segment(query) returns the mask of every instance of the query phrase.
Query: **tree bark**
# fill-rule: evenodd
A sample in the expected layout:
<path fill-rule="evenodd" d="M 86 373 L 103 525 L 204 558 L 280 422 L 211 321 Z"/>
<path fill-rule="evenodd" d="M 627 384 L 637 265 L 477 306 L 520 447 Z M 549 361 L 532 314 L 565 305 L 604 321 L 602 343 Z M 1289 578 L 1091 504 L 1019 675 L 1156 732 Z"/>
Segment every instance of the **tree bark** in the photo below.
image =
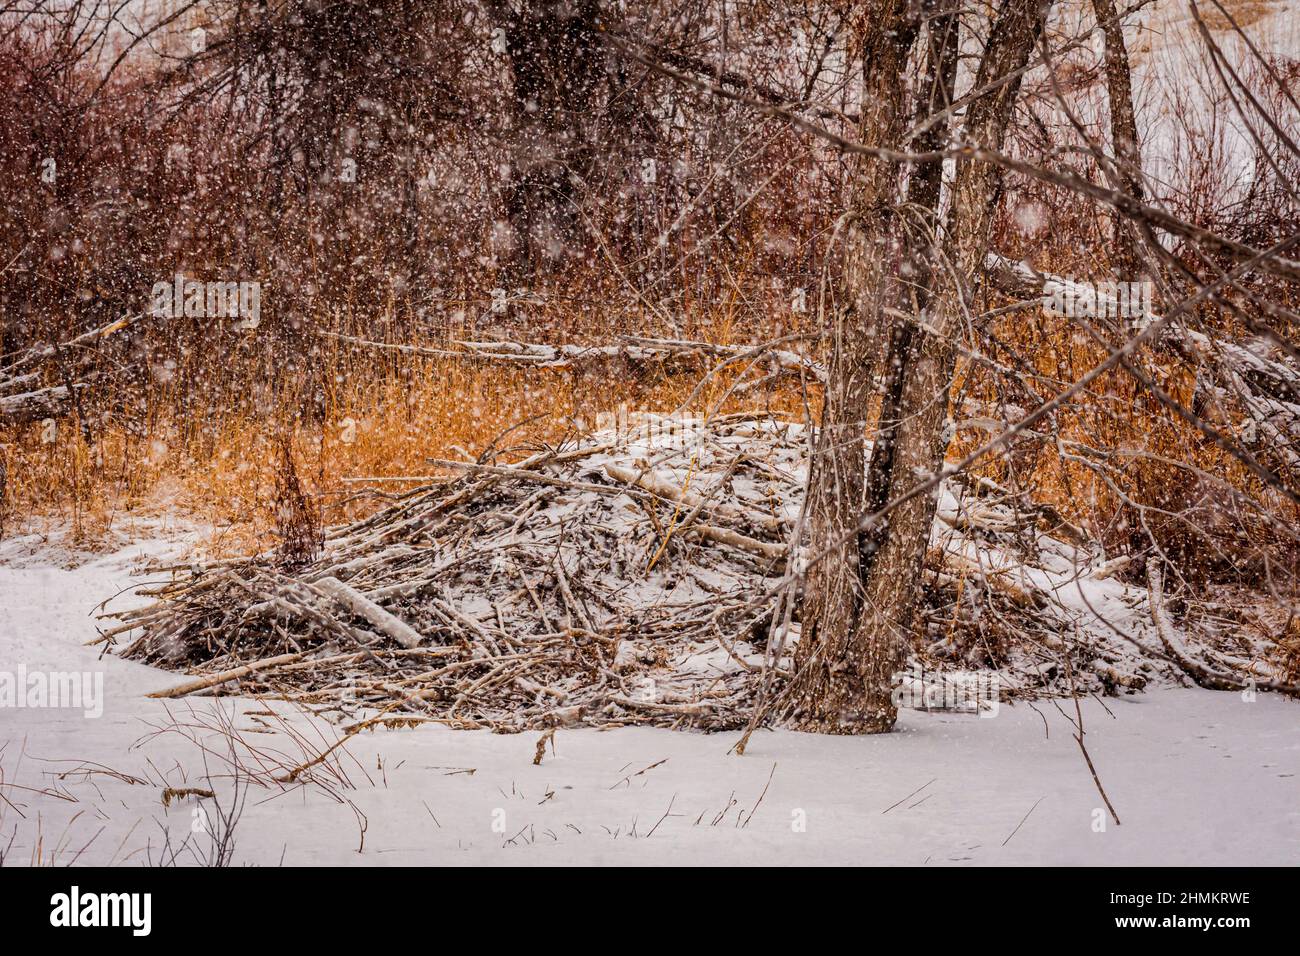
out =
<path fill-rule="evenodd" d="M 808 576 L 803 628 L 787 715 L 800 729 L 839 733 L 888 732 L 898 716 L 890 691 L 910 645 L 910 630 L 921 592 L 919 577 L 935 514 L 937 492 L 914 497 L 891 512 L 885 525 L 866 536 L 855 533 L 865 501 L 863 443 L 871 359 L 890 337 L 883 306 L 929 303 L 924 330 L 912 330 L 905 353 L 889 356 L 898 406 L 885 423 L 890 435 L 888 458 L 873 469 L 873 498 L 886 502 L 899 497 L 943 467 L 948 440 L 948 388 L 955 362 L 952 340 L 983 259 L 1001 182 L 998 168 L 964 159 L 958 165 L 942 256 L 956 274 L 932 300 L 929 292 L 908 298 L 914 286 L 899 279 L 899 265 L 918 261 L 900 239 L 899 215 L 884 204 L 891 173 L 872 163 L 862 174 L 863 187 L 852 208 L 862 237 L 848 246 L 845 273 L 854 337 L 836 336 L 811 488 L 812 554 L 825 556 L 814 564 Z M 1039 0 L 1005 0 L 994 25 L 974 84 L 977 89 L 1025 64 L 1042 29 L 1046 8 Z M 863 141 L 892 146 L 901 140 L 901 93 L 879 88 L 880 67 L 865 58 Z M 967 107 L 963 140 L 998 148 L 1004 137 L 1019 89 L 1019 81 L 1005 84 Z M 874 18 L 872 50 L 901 67 L 913 38 L 900 12 Z"/>
<path fill-rule="evenodd" d="M 1094 14 L 1103 31 L 1105 50 L 1105 68 L 1109 108 L 1112 146 L 1116 162 L 1118 187 L 1139 202 L 1144 201 L 1141 153 L 1132 94 L 1131 68 L 1121 23 L 1113 0 L 1092 0 Z M 1123 281 L 1137 281 L 1143 273 L 1142 261 L 1132 229 L 1123 216 L 1116 215 L 1114 219 L 1114 236 L 1117 252 L 1117 260 Z"/>
<path fill-rule="evenodd" d="M 810 472 L 811 553 L 831 552 L 812 566 L 807 582 L 802 635 L 796 654 L 796 676 L 787 716 L 796 727 L 822 732 L 852 733 L 888 730 L 896 717 L 888 691 L 896 663 L 891 646 L 871 640 L 859 625 L 863 604 L 863 556 L 853 529 L 861 513 L 865 489 L 865 439 L 873 368 L 890 335 L 885 310 L 900 299 L 899 274 L 905 252 L 900 217 L 899 170 L 892 164 L 865 159 L 858 164 L 846 222 L 842 305 L 837 307 L 822 419 Z M 859 35 L 863 71 L 860 137 L 865 143 L 899 146 L 911 114 L 902 77 L 918 30 L 917 10 L 905 0 L 882 0 L 864 19 Z"/>
<path fill-rule="evenodd" d="M 885 505 L 892 471 L 898 427 L 902 419 L 901 403 L 904 367 L 916 334 L 915 323 L 896 321 L 891 326 L 887 350 L 879 364 L 881 383 L 880 409 L 867 472 L 867 495 L 864 511 L 873 513 Z M 923 315 L 929 304 L 937 244 L 942 188 L 943 160 L 919 164 L 908 184 L 908 208 L 913 211 L 915 238 L 909 245 L 907 300 L 899 308 L 916 316 Z M 928 23 L 926 65 L 928 80 L 917 100 L 915 120 L 916 124 L 951 105 L 953 100 L 958 48 L 959 24 L 954 12 L 934 16 Z M 950 122 L 946 119 L 928 128 L 912 145 L 918 153 L 940 150 L 948 142 Z M 877 551 L 884 537 L 878 528 L 862 541 L 866 562 Z"/>

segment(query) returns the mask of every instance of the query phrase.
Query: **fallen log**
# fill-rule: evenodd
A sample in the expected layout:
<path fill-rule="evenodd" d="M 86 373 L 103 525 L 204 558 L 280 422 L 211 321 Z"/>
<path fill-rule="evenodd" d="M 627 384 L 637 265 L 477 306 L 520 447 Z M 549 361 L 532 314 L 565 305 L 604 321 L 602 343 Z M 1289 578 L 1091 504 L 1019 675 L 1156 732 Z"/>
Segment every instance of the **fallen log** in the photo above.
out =
<path fill-rule="evenodd" d="M 1268 357 L 1262 349 L 1173 325 L 1163 333 L 1161 341 L 1198 369 L 1198 392 L 1237 401 L 1245 417 L 1240 429 L 1247 444 L 1258 444 L 1282 459 L 1292 471 L 1300 470 L 1300 371 L 1283 359 Z M 1009 295 L 1025 297 L 1026 305 L 1037 301 L 1045 311 L 1057 313 L 1053 305 L 1060 292 L 1069 293 L 1073 316 L 1098 317 L 1123 315 L 1118 299 L 1099 290 L 1052 273 L 1041 273 L 1022 263 L 992 253 L 985 260 L 986 274 L 994 285 Z M 1144 325 L 1157 321 L 1159 317 L 1152 313 L 1130 318 Z"/>
<path fill-rule="evenodd" d="M 308 652 L 297 652 L 255 661 L 230 670 L 205 676 L 169 689 L 148 694 L 148 698 L 165 699 L 182 697 L 197 691 L 217 686 L 263 670 L 298 661 L 305 657 Z"/>
<path fill-rule="evenodd" d="M 424 641 L 424 637 L 400 619 L 335 578 L 328 576 L 311 581 L 311 587 L 330 596 L 408 650 L 417 647 Z"/>
<path fill-rule="evenodd" d="M 653 471 L 641 471 L 609 462 L 604 465 L 605 472 L 612 478 L 624 484 L 639 487 L 661 498 L 671 500 L 692 508 L 702 507 L 704 511 L 720 516 L 742 521 L 772 531 L 782 531 L 786 523 L 780 519 L 735 506 L 718 503 L 711 506 L 697 494 L 677 487 L 672 481 Z"/>
<path fill-rule="evenodd" d="M 18 426 L 49 418 L 58 418 L 65 414 L 73 405 L 73 395 L 66 386 L 60 385 L 28 392 L 10 395 L 0 395 L 0 425 Z M 73 387 L 79 390 L 88 387 L 84 384 L 78 384 Z"/>
<path fill-rule="evenodd" d="M 693 525 L 685 530 L 685 534 L 691 534 L 745 551 L 770 560 L 779 560 L 785 557 L 788 548 L 783 544 L 764 542 L 727 529 L 704 525 Z"/>
<path fill-rule="evenodd" d="M 1208 689 L 1221 690 L 1270 690 L 1292 695 L 1300 694 L 1300 686 L 1274 680 L 1241 679 L 1235 676 L 1217 671 L 1192 659 L 1186 647 L 1169 618 L 1165 606 L 1163 588 L 1163 576 L 1156 559 L 1150 558 L 1147 563 L 1151 615 L 1158 635 L 1169 659 L 1175 663 L 1197 684 Z"/>
<path fill-rule="evenodd" d="M 10 378 L 20 369 L 25 369 L 65 352 L 107 337 L 132 325 L 143 317 L 143 313 L 121 317 L 105 325 L 80 334 L 65 342 L 35 346 L 27 350 L 11 361 L 4 369 L 0 369 L 0 377 Z"/>
<path fill-rule="evenodd" d="M 605 362 L 621 361 L 634 365 L 651 365 L 686 364 L 705 358 L 734 357 L 756 352 L 771 369 L 768 378 L 804 374 L 814 381 L 825 381 L 825 372 L 821 365 L 792 351 L 764 345 L 722 345 L 697 341 L 635 337 L 626 337 L 618 344 L 598 345 L 526 343 L 506 340 L 492 341 L 451 340 L 453 348 L 381 342 L 319 329 L 315 334 L 363 347 L 438 358 L 521 365 L 551 369 L 564 369 Z"/>

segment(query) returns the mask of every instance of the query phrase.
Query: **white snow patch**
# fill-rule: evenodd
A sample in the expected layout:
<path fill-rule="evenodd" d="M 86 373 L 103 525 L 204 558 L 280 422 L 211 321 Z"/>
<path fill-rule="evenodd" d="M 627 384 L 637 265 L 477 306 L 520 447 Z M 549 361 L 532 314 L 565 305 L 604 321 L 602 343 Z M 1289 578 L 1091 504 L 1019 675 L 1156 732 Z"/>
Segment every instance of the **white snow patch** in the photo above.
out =
<path fill-rule="evenodd" d="M 560 730 L 540 766 L 533 764 L 537 734 L 497 735 L 429 727 L 365 732 L 351 740 L 337 772 L 318 783 L 250 786 L 234 836 L 234 864 L 646 863 L 1077 864 L 1295 864 L 1300 858 L 1300 730 L 1295 702 L 1263 694 L 1248 704 L 1239 694 L 1163 689 L 1117 700 L 1083 702 L 1088 747 L 1123 824 L 1096 829 L 1103 805 L 1065 719 L 1052 703 L 1001 705 L 995 719 L 905 711 L 894 734 L 852 738 L 761 731 L 741 758 L 727 753 L 737 734 L 702 735 L 644 728 Z M 107 679 L 104 717 L 90 721 L 74 710 L 0 710 L 0 845 L 9 863 L 138 864 L 159 859 L 165 830 L 175 846 L 192 841 L 176 862 L 197 863 L 210 850 L 211 836 L 193 832 L 196 819 L 215 819 L 213 799 L 184 797 L 162 804 L 164 786 L 211 788 L 222 806 L 230 806 L 234 784 L 222 762 L 227 744 L 216 732 L 195 732 L 210 754 L 175 732 L 140 740 L 170 723 L 210 723 L 221 713 L 262 753 L 301 754 L 287 728 L 325 746 L 340 730 L 323 720 L 289 712 L 285 725 L 258 713 L 269 706 L 248 699 L 153 701 L 143 695 L 177 681 L 176 676 L 98 654 L 82 644 L 97 635 L 92 611 L 103 598 L 132 583 L 135 560 L 174 547 L 147 543 L 67 569 L 27 562 L 0 568 L 0 667 L 103 669 Z M 702 648 L 701 667 L 715 654 Z"/>

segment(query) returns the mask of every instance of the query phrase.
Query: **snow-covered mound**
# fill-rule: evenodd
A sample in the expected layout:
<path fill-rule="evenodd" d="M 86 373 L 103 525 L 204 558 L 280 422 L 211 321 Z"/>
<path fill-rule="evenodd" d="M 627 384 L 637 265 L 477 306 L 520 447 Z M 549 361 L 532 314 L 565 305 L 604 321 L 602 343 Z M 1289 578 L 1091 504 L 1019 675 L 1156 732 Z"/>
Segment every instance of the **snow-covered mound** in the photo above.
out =
<path fill-rule="evenodd" d="M 110 639 L 128 641 L 125 657 L 197 674 L 188 692 L 258 692 L 349 711 L 507 731 L 571 724 L 651 724 L 721 730 L 747 722 L 764 668 L 778 682 L 790 673 L 798 623 L 785 641 L 774 641 L 772 611 L 780 588 L 800 586 L 785 561 L 801 506 L 807 467 L 807 429 L 762 415 L 736 414 L 713 419 L 644 415 L 513 463 L 437 462 L 453 476 L 426 483 L 365 520 L 330 532 L 318 559 L 289 570 L 271 556 L 171 568 L 172 580 L 151 590 L 158 602 L 122 612 Z M 915 632 L 915 663 L 902 702 L 926 705 L 927 674 L 975 669 L 996 673 L 1000 696 L 1129 691 L 1200 669 L 1235 686 L 1211 648 L 1179 630 L 1140 574 L 1107 557 L 1067 520 L 986 480 L 962 476 L 943 485 L 926 573 L 927 600 Z"/>

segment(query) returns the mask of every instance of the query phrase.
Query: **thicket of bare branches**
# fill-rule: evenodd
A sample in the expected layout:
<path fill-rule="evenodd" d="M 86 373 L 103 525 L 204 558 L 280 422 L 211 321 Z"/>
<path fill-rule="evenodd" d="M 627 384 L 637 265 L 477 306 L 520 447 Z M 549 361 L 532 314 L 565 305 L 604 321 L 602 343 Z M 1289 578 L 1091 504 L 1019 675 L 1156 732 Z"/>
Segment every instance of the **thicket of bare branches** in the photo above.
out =
<path fill-rule="evenodd" d="M 0 201 L 0 416 L 20 450 L 46 419 L 72 420 L 84 449 L 100 448 L 105 431 L 214 413 L 318 423 L 341 374 L 323 359 L 341 348 L 390 372 L 408 358 L 562 367 L 587 376 L 592 355 L 718 358 L 709 348 L 733 346 L 717 376 L 749 376 L 744 395 L 784 395 L 815 423 L 807 490 L 762 636 L 765 671 L 754 712 L 825 732 L 887 731 L 895 719 L 894 674 L 924 648 L 917 622 L 937 586 L 924 575 L 942 482 L 972 473 L 1065 519 L 1125 583 L 1150 590 L 1163 653 L 1189 678 L 1224 686 L 1261 667 L 1253 643 L 1191 655 L 1169 638 L 1171 619 L 1190 634 L 1261 633 L 1294 678 L 1296 515 L 1300 499 L 1300 380 L 1294 334 L 1300 266 L 1297 61 L 1258 44 L 1225 3 L 884 0 L 793 4 L 537 2 L 320 4 L 306 0 L 184 3 L 143 23 L 106 4 L 24 2 L 0 11 Z M 264 283 L 265 316 L 252 335 L 230 323 L 167 321 L 146 314 L 150 286 L 174 275 Z M 1158 51 L 1144 23 L 1179 13 L 1189 92 L 1181 102 L 1154 104 Z M 1150 287 L 1135 310 L 1113 282 Z"/>

